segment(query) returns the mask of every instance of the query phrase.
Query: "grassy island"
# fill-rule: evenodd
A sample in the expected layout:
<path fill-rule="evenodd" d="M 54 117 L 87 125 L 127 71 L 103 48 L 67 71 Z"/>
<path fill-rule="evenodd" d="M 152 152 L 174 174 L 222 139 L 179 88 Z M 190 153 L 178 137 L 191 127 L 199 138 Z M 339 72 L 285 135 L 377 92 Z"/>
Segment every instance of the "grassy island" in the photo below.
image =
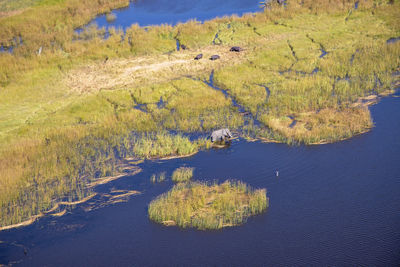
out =
<path fill-rule="evenodd" d="M 242 224 L 246 221 L 248 217 L 261 213 L 266 210 L 269 204 L 265 189 L 254 190 L 243 182 L 227 181 L 221 184 L 211 184 L 196 182 L 175 185 L 170 191 L 160 196 L 151 202 L 148 209 L 149 217 L 153 221 L 167 225 L 176 225 L 184 228 L 191 227 L 203 230 L 210 229 L 220 229 L 224 227 L 234 226 Z"/>
<path fill-rule="evenodd" d="M 92 194 L 87 186 L 100 177 L 118 175 L 126 158 L 150 159 L 188 156 L 212 145 L 205 138 L 213 129 L 228 128 L 247 138 L 292 144 L 319 144 L 339 141 L 369 131 L 374 126 L 368 106 L 377 97 L 392 91 L 399 82 L 400 42 L 386 42 L 391 38 L 400 36 L 400 1 L 372 0 L 288 0 L 284 7 L 274 4 L 255 14 L 219 18 L 201 23 L 192 21 L 174 26 L 166 25 L 143 27 L 134 24 L 125 31 L 113 27 L 108 32 L 95 26 L 82 27 L 95 16 L 129 4 L 128 0 L 93 1 L 89 0 L 1 0 L 0 5 L 0 45 L 8 51 L 0 53 L 0 227 L 21 222 L 48 210 L 64 199 L 80 200 Z M 238 53 L 228 51 L 233 46 L 239 46 L 244 50 Z M 188 48 L 177 52 L 176 40 Z M 203 60 L 192 60 L 199 52 L 204 55 Z M 207 59 L 217 53 L 221 59 L 213 61 Z M 73 30 L 84 27 L 79 35 Z"/>
<path fill-rule="evenodd" d="M 180 167 L 175 170 L 172 175 L 172 180 L 177 183 L 182 182 L 186 182 L 190 180 L 193 176 L 194 168 L 188 167 Z"/>

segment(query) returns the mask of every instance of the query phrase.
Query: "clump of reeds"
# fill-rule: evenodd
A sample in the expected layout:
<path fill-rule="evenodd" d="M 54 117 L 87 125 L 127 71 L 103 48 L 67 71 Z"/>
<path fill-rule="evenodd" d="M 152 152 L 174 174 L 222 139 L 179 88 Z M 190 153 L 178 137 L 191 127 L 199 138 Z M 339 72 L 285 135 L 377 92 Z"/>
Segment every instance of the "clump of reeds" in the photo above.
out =
<path fill-rule="evenodd" d="M 150 181 L 153 183 L 159 183 L 165 181 L 166 177 L 166 172 L 162 172 L 157 174 L 152 174 L 151 178 L 150 176 Z"/>
<path fill-rule="evenodd" d="M 184 182 L 188 182 L 193 176 L 194 168 L 190 167 L 180 167 L 175 170 L 172 175 L 172 180 L 177 183 Z"/>
<path fill-rule="evenodd" d="M 151 202 L 148 209 L 149 217 L 153 221 L 167 225 L 177 225 L 184 228 L 191 227 L 203 230 L 210 229 L 219 229 L 225 227 L 240 225 L 246 222 L 247 218 L 265 211 L 269 204 L 269 200 L 266 195 L 266 190 L 262 189 L 254 190 L 243 182 L 227 181 L 221 184 L 214 183 L 210 184 L 199 182 L 180 183 L 176 185 L 168 192 L 161 195 Z"/>
<path fill-rule="evenodd" d="M 164 133 L 151 133 L 149 134 L 144 134 L 139 138 L 136 139 L 133 146 L 133 150 L 136 156 L 140 157 L 149 158 L 159 157 L 174 156 L 180 156 L 189 155 L 194 153 L 198 151 L 198 147 L 187 138 L 179 134 L 175 135 L 172 135 Z"/>
<path fill-rule="evenodd" d="M 110 12 L 112 13 L 107 13 L 106 16 L 106 21 L 109 23 L 114 22 L 116 19 L 117 17 L 114 13 Z"/>

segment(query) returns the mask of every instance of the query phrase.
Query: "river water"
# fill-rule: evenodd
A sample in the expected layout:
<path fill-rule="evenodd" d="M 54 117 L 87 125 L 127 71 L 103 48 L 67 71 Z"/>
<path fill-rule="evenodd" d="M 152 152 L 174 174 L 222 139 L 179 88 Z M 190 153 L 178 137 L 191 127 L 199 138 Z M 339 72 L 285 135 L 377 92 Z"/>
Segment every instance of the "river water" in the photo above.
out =
<path fill-rule="evenodd" d="M 168 0 L 138 0 L 133 2 L 126 8 L 113 11 L 116 16 L 115 22 L 107 22 L 105 14 L 98 16 L 93 22 L 100 27 L 107 27 L 112 26 L 117 27 L 121 27 L 125 29 L 135 23 L 144 26 L 164 24 L 174 25 L 180 22 L 185 22 L 189 20 L 195 19 L 202 22 L 218 17 L 235 14 L 240 16 L 246 13 L 261 11 L 260 6 L 261 1 L 257 0 L 202 0 L 198 1 L 176 0 L 172 1 Z"/>
<path fill-rule="evenodd" d="M 21 266 L 107 266 L 124 265 L 147 266 L 176 266 L 181 265 L 212 266 L 301 266 L 308 265 L 353 266 L 399 266 L 400 262 L 400 119 L 400 98 L 391 95 L 370 108 L 376 125 L 370 132 L 339 143 L 314 146 L 288 146 L 284 144 L 268 144 L 257 142 L 235 141 L 229 148 L 204 151 L 189 158 L 160 161 L 147 161 L 141 165 L 144 171 L 135 176 L 126 177 L 98 188 L 99 193 L 112 189 L 140 190 L 143 194 L 131 197 L 129 201 L 86 212 L 80 206 L 61 218 L 44 218 L 28 227 L 0 232 L 0 263 L 18 262 Z M 247 223 L 241 226 L 215 231 L 182 230 L 176 227 L 167 227 L 150 222 L 147 216 L 147 205 L 153 198 L 173 187 L 170 179 L 163 183 L 152 184 L 149 179 L 152 174 L 166 170 L 168 179 L 174 169 L 182 165 L 195 167 L 194 180 L 211 180 L 240 179 L 257 188 L 267 188 L 270 199 L 270 206 L 266 213 L 249 219 Z M 279 170 L 279 177 L 274 173 Z"/>

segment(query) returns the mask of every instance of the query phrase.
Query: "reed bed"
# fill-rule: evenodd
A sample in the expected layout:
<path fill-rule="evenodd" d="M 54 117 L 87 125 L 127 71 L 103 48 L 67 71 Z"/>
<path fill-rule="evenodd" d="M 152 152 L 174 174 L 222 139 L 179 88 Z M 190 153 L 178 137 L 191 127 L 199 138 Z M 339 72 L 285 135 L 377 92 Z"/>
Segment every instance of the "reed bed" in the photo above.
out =
<path fill-rule="evenodd" d="M 54 133 L 39 141 L 34 139 L 22 141 L 5 151 L 3 155 L 8 155 L 0 158 L 1 177 L 0 182 L 0 225 L 2 226 L 18 223 L 49 209 L 58 201 L 65 199 L 73 201 L 83 199 L 92 192 L 86 185 L 98 178 L 108 176 L 118 175 L 122 172 L 121 165 L 125 158 L 132 157 L 142 158 L 190 155 L 197 151 L 204 143 L 200 141 L 191 142 L 188 138 L 180 135 L 171 135 L 167 133 L 149 133 L 142 136 L 125 131 L 121 127 L 115 128 L 108 127 L 101 129 L 93 129 L 83 128 L 91 132 L 81 131 L 77 129 Z M 161 181 L 160 175 L 157 181 Z"/>
<path fill-rule="evenodd" d="M 190 167 L 180 167 L 175 170 L 174 171 L 172 175 L 172 181 L 176 183 L 187 182 L 193 177 L 194 168 Z"/>
<path fill-rule="evenodd" d="M 166 172 L 162 172 L 157 174 L 152 174 L 152 176 L 150 178 L 151 183 L 160 183 L 165 181 L 166 179 Z"/>
<path fill-rule="evenodd" d="M 314 144 L 338 141 L 367 131 L 374 125 L 367 106 L 353 106 L 362 98 L 389 92 L 400 77 L 393 74 L 400 67 L 400 42 L 387 44 L 386 40 L 400 35 L 399 1 L 359 1 L 358 10 L 353 9 L 355 1 L 290 0 L 285 8 L 275 5 L 257 14 L 219 18 L 200 24 L 195 21 L 173 27 L 166 25 L 142 28 L 134 24 L 124 32 L 117 28 L 109 29 L 109 38 L 104 39 L 105 29 L 94 26 L 84 29 L 81 34 L 75 34 L 74 29 L 85 24 L 94 16 L 128 4 L 127 0 L 99 1 L 56 0 L 44 1 L 39 0 L 32 5 L 26 1 L 20 13 L 0 18 L 0 43 L 6 46 L 15 46 L 13 54 L 0 52 L 0 226 L 16 223 L 50 209 L 55 202 L 61 199 L 79 200 L 91 193 L 85 186 L 95 178 L 119 174 L 119 163 L 126 157 L 153 158 L 187 156 L 212 145 L 206 138 L 191 140 L 185 134 L 195 132 L 208 133 L 212 130 L 226 127 L 240 131 L 249 138 L 257 138 L 277 142 Z M 207 84 L 214 69 L 214 85 L 227 91 L 228 97 Z M 189 47 L 184 51 L 176 51 L 176 38 Z M 239 45 L 245 50 L 240 53 L 228 52 L 232 45 Z M 221 60 L 213 62 L 206 59 L 213 54 L 221 54 Z M 206 58 L 194 62 L 193 56 L 203 52 Z M 231 99 L 244 107 L 245 113 L 241 113 Z M 219 37 L 213 44 L 217 32 Z M 322 57 L 322 49 L 327 53 Z M 16 10 L 21 7 L 9 7 Z"/>
<path fill-rule="evenodd" d="M 183 228 L 191 227 L 202 230 L 217 229 L 240 225 L 246 222 L 249 217 L 259 214 L 265 211 L 269 205 L 269 199 L 267 198 L 265 189 L 254 189 L 242 182 L 232 181 L 228 180 L 221 184 L 214 183 L 210 184 L 202 182 L 179 183 L 166 193 L 162 194 L 150 203 L 148 208 L 149 218 L 153 221 L 167 225 L 176 225 Z"/>

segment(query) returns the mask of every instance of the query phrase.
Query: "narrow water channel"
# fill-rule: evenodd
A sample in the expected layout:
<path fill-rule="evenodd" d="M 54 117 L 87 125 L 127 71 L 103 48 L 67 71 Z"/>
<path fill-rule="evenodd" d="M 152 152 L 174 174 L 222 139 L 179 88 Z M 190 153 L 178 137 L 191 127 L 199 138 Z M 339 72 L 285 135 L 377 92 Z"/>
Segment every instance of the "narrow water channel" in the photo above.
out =
<path fill-rule="evenodd" d="M 242 140 L 236 141 L 228 148 L 203 151 L 191 157 L 165 161 L 147 161 L 142 164 L 143 172 L 135 176 L 121 178 L 96 190 L 106 192 L 111 189 L 140 190 L 142 194 L 131 197 L 129 201 L 86 212 L 81 205 L 61 218 L 45 218 L 28 227 L 0 232 L 0 265 L 15 262 L 22 266 L 96 266 L 125 265 L 148 266 L 158 265 L 167 266 L 189 265 L 204 266 L 240 266 L 244 265 L 283 266 L 315 265 L 324 266 L 398 266 L 400 262 L 400 166 L 397 159 L 400 154 L 400 98 L 394 96 L 385 98 L 370 108 L 376 125 L 370 132 L 339 143 L 314 146 L 289 146 L 282 144 L 249 143 Z M 194 180 L 221 181 L 228 179 L 240 179 L 257 188 L 267 188 L 270 199 L 270 206 L 266 213 L 250 219 L 242 226 L 215 231 L 201 231 L 162 226 L 151 222 L 147 217 L 147 205 L 152 199 L 171 188 L 172 184 L 170 176 L 174 169 L 183 165 L 195 167 Z M 163 171 L 167 174 L 167 182 L 155 184 L 150 183 L 150 175 Z M 274 173 L 279 170 L 279 177 Z"/>

